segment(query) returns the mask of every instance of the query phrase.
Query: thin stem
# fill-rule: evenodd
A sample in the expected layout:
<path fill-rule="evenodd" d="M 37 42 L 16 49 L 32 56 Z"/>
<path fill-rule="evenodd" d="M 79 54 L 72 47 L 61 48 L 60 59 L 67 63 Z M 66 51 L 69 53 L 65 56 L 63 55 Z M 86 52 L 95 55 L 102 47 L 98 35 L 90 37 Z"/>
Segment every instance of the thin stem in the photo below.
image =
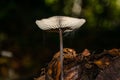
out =
<path fill-rule="evenodd" d="M 59 28 L 59 32 L 60 40 L 60 57 L 61 69 L 61 80 L 63 80 L 63 39 L 62 34 L 62 30 L 63 29 Z"/>

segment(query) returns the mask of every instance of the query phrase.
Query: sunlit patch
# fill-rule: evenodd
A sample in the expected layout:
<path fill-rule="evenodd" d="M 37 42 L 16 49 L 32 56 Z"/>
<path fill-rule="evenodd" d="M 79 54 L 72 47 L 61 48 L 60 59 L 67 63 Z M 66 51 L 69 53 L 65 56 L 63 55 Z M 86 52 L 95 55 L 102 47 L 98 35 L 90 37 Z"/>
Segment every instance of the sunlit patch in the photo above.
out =
<path fill-rule="evenodd" d="M 49 5 L 53 4 L 59 0 L 44 0 L 47 5 Z"/>
<path fill-rule="evenodd" d="M 120 0 L 116 0 L 116 4 L 119 9 L 120 7 Z"/>

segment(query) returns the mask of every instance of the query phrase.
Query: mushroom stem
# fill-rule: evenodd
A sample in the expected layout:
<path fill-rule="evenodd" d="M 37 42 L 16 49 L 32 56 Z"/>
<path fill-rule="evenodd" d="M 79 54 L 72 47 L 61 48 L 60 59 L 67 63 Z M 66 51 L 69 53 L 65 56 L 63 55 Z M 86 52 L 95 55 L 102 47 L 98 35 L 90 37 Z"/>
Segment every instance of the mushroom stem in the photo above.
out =
<path fill-rule="evenodd" d="M 63 29 L 59 28 L 59 32 L 60 42 L 60 60 L 61 66 L 60 64 L 61 68 L 60 66 L 61 70 L 61 80 L 63 80 L 63 39 L 62 34 L 62 30 Z"/>

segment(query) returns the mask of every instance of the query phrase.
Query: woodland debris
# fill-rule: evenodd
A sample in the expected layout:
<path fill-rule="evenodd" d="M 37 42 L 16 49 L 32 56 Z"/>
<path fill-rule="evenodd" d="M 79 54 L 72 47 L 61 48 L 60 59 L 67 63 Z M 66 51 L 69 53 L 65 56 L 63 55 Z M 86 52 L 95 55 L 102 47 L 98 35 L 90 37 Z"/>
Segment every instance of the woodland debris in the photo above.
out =
<path fill-rule="evenodd" d="M 114 49 L 116 48 L 109 50 L 104 50 L 104 51 L 100 53 L 94 54 L 91 55 L 91 52 L 87 49 L 86 49 L 81 53 L 75 53 L 77 52 L 73 49 L 68 48 L 64 48 L 63 50 L 64 56 L 63 55 L 64 59 L 63 61 L 64 65 L 64 80 L 109 80 L 111 80 L 106 78 L 102 77 L 106 75 L 110 75 L 112 76 L 113 74 L 112 80 L 120 80 L 120 74 L 119 76 L 120 71 L 119 68 L 120 70 L 120 49 Z M 34 79 L 35 80 L 60 80 L 60 70 L 61 72 L 60 66 L 59 55 L 60 57 L 60 52 L 57 52 L 53 57 L 53 58 L 45 69 L 45 73 L 43 74 L 39 77 Z M 117 63 L 118 61 L 119 63 Z M 114 64 L 115 62 L 115 66 Z"/>

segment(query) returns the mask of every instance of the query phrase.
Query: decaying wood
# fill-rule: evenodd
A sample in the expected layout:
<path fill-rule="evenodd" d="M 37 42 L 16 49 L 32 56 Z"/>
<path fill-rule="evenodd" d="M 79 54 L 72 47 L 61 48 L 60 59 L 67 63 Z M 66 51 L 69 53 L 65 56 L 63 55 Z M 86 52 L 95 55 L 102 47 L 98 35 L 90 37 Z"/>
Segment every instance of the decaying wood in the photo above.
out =
<path fill-rule="evenodd" d="M 91 54 L 91 52 L 87 49 L 86 48 L 83 52 L 79 53 L 75 53 L 77 52 L 73 49 L 68 48 L 64 48 L 63 50 L 64 56 L 63 65 L 64 63 L 64 80 L 120 80 L 120 49 L 118 49 L 104 50 L 103 52 L 95 54 Z M 60 71 L 61 73 L 60 64 L 60 52 L 57 52 L 53 57 L 53 58 L 45 69 L 46 70 L 44 74 L 39 77 L 34 79 L 35 80 L 60 80 Z M 108 75 L 114 76 L 111 78 L 103 77 Z"/>
<path fill-rule="evenodd" d="M 46 74 L 47 76 L 46 76 L 48 80 L 49 80 L 49 78 L 52 78 L 53 80 L 59 80 L 59 77 L 60 77 L 60 72 L 61 72 L 61 69 L 60 69 L 60 52 L 58 52 L 54 56 L 50 63 L 49 63 L 49 65 L 48 65 L 48 71 L 47 71 L 47 74 Z M 64 57 L 63 58 L 64 58 L 64 62 L 62 62 L 67 64 L 66 62 L 69 61 L 70 59 L 74 59 L 77 56 L 76 51 L 72 49 L 69 48 L 65 48 L 63 50 L 64 55 L 63 55 Z M 68 60 L 69 59 L 69 60 Z M 67 60 L 67 61 L 66 60 Z M 69 65 L 70 66 L 70 65 Z M 48 77 L 49 76 L 49 77 Z"/>
<path fill-rule="evenodd" d="M 111 65 L 110 65 L 106 68 L 101 71 L 97 77 L 96 80 L 120 80 L 120 57 L 115 57 L 117 58 L 113 59 Z"/>

